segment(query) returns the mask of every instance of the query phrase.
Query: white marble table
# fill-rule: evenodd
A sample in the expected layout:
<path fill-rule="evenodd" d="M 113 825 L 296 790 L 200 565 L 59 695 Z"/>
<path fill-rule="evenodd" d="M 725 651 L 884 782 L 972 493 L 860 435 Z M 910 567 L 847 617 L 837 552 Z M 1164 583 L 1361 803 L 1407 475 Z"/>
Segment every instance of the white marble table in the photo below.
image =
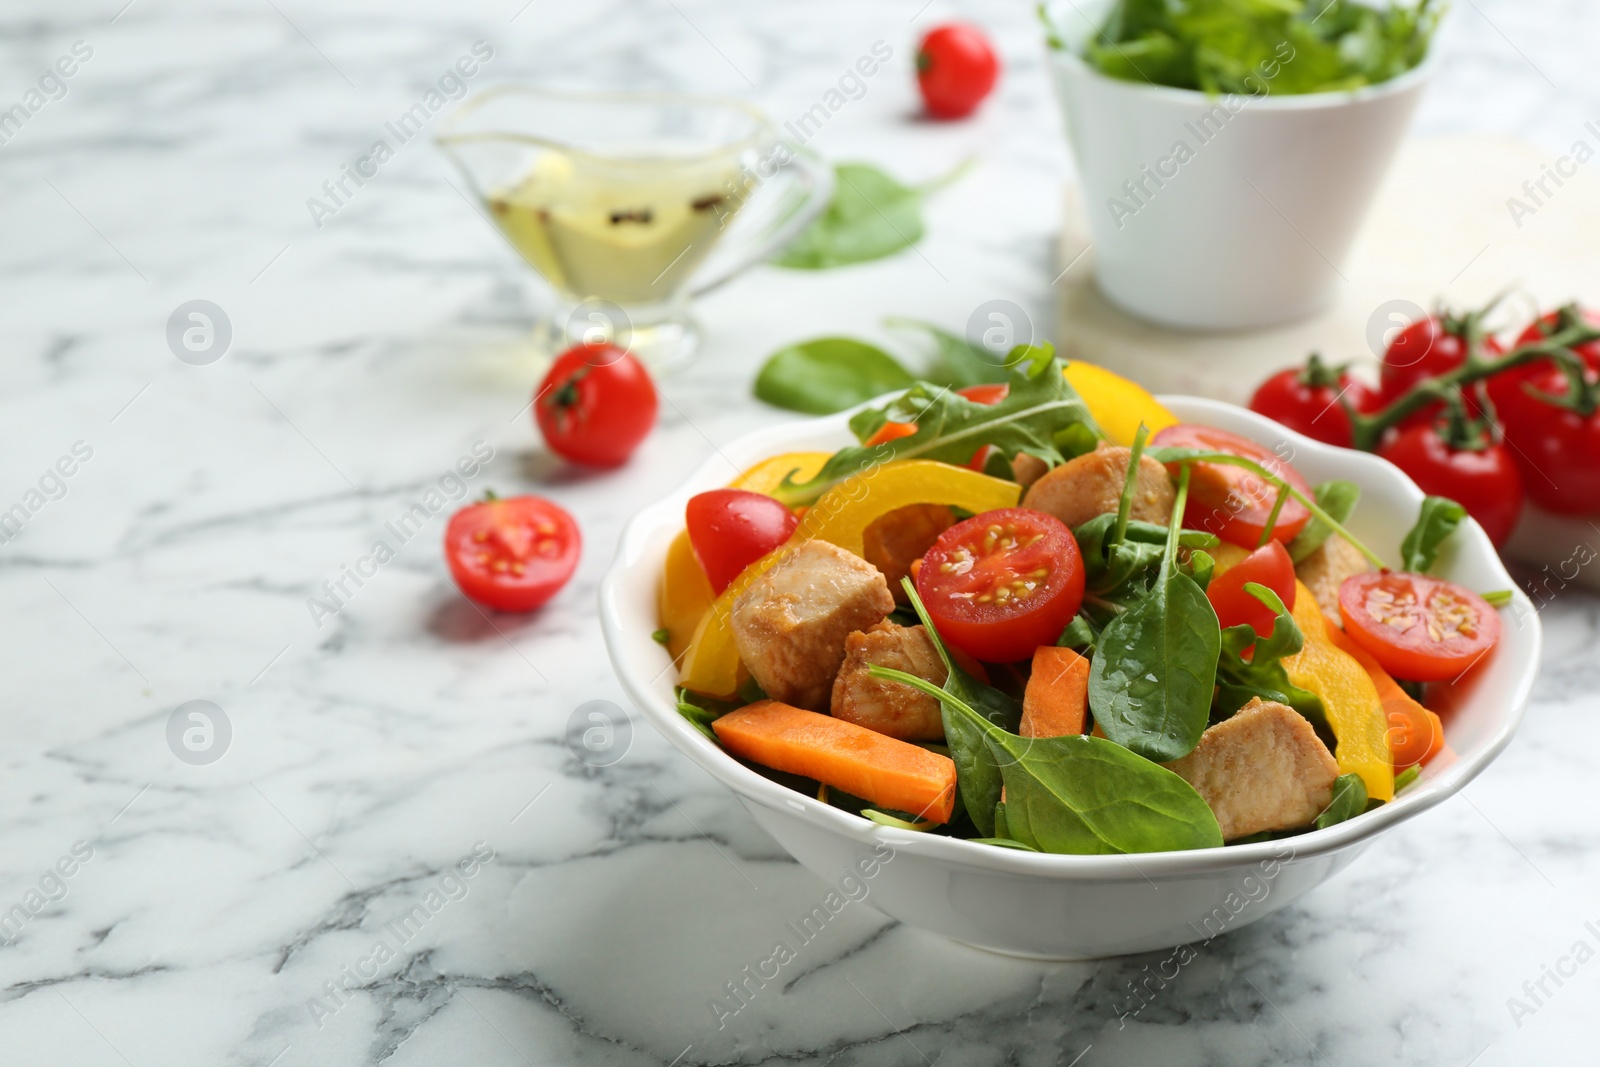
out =
<path fill-rule="evenodd" d="M 299 0 L 33 2 L 0 20 L 0 106 L 20 100 L 65 55 L 74 74 L 0 149 L 1 511 L 23 503 L 29 521 L 0 547 L 5 695 L 0 723 L 0 1063 L 21 1065 L 692 1064 L 1467 1064 L 1591 1063 L 1600 919 L 1589 743 L 1600 745 L 1595 599 L 1564 594 L 1545 610 L 1549 659 L 1526 728 L 1508 753 L 1459 799 L 1405 827 L 1305 901 L 1214 943 L 1152 1005 L 1123 1018 L 1150 957 L 1053 967 L 986 956 L 853 908 L 812 945 L 796 975 L 719 1031 L 706 1005 L 822 888 L 756 828 L 732 799 L 639 723 L 625 757 L 605 768 L 581 762 L 563 738 L 581 703 L 622 699 L 601 649 L 593 595 L 625 518 L 729 439 L 777 417 L 747 396 L 755 361 L 778 343 L 816 332 L 869 332 L 890 311 L 959 326 L 982 300 L 1011 298 L 1048 323 L 1061 183 L 1070 175 L 1029 4 L 984 11 L 1008 62 L 998 95 L 975 122 L 944 127 L 917 121 L 909 78 L 913 34 L 954 10 L 946 3 L 592 3 L 503 0 L 315 5 Z M 453 189 L 443 160 L 419 138 L 317 228 L 305 203 L 480 39 L 494 50 L 473 84 L 513 79 L 744 93 L 782 118 L 803 110 L 880 38 L 896 57 L 814 142 L 830 156 L 872 158 L 909 178 L 931 177 L 976 152 L 983 166 L 935 202 L 921 253 L 814 277 L 760 269 L 703 304 L 709 344 L 696 367 L 666 382 L 661 427 L 627 470 L 598 478 L 553 463 L 521 412 L 538 369 L 519 348 L 534 305 L 529 275 Z M 456 595 L 438 555 L 441 516 L 319 627 L 306 603 L 479 441 L 495 455 L 471 487 L 548 493 L 580 516 L 587 548 L 575 582 L 540 615 L 487 621 Z M 1466 0 L 1442 44 L 1447 56 L 1419 129 L 1512 131 L 1559 155 L 1600 108 L 1591 57 L 1600 14 L 1580 0 Z M 222 360 L 200 367 L 174 359 L 163 333 L 170 313 L 192 298 L 223 307 L 234 335 Z M 167 734 L 174 708 L 211 700 L 232 728 L 223 758 L 207 765 L 176 759 Z"/>

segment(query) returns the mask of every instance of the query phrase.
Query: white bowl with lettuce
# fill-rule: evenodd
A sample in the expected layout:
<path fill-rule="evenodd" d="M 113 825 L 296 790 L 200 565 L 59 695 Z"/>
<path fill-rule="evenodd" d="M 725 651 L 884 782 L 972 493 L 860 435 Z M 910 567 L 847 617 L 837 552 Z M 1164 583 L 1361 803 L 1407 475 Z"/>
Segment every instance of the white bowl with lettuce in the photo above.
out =
<path fill-rule="evenodd" d="M 1222 0 L 1197 0 L 1185 5 L 1063 0 L 1044 5 L 1053 73 L 1094 242 L 1094 271 L 1102 294 L 1133 315 L 1180 329 L 1229 330 L 1263 327 L 1307 317 L 1329 304 L 1342 280 L 1341 265 L 1398 146 L 1432 69 L 1428 50 L 1438 5 L 1413 2 L 1386 9 L 1345 0 L 1290 0 L 1282 5 L 1243 5 Z"/>
<path fill-rule="evenodd" d="M 1499 642 L 1465 684 L 1448 687 L 1440 705 L 1452 759 L 1434 759 L 1389 802 L 1330 826 L 1285 838 L 1175 851 L 1101 855 L 1045 854 L 880 824 L 792 789 L 738 761 L 687 720 L 677 707 L 675 663 L 656 639 L 658 588 L 669 545 L 683 527 L 685 505 L 693 494 L 725 484 L 729 461 L 742 469 L 781 453 L 832 450 L 855 444 L 846 413 L 764 429 L 724 445 L 683 487 L 638 514 L 624 532 L 614 564 L 601 584 L 600 607 L 605 640 L 620 680 L 636 707 L 677 748 L 731 790 L 761 826 L 810 871 L 896 919 L 968 944 L 1016 956 L 1080 960 L 1194 944 L 1253 922 L 1292 902 L 1346 866 L 1394 827 L 1453 795 L 1497 757 L 1518 726 L 1534 680 L 1541 644 L 1538 621 L 1526 597 L 1514 593 Z M 1177 396 L 1160 398 L 1179 419 L 1229 430 L 1286 454 L 1312 484 L 1344 479 L 1360 486 L 1363 499 L 1347 526 L 1351 533 L 1386 559 L 1399 561 L 1402 541 L 1417 519 L 1424 495 L 1397 468 L 1375 456 L 1320 444 L 1244 409 L 1205 399 Z M 1447 541 L 1433 573 L 1479 592 L 1515 588 L 1489 541 L 1477 524 L 1467 520 Z"/>

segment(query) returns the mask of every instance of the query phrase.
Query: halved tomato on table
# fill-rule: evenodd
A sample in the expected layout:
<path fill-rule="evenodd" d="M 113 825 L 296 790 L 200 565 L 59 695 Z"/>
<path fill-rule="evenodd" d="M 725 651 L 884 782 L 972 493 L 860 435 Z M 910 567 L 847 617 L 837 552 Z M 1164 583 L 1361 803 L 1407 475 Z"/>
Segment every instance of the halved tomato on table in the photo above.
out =
<path fill-rule="evenodd" d="M 1222 463 L 1196 462 L 1193 469 L 1183 523 L 1186 528 L 1209 531 L 1225 541 L 1253 549 L 1260 543 L 1278 496 L 1277 488 L 1249 470 Z M 1191 424 L 1178 424 L 1159 431 L 1149 440 L 1152 448 L 1189 448 L 1228 453 L 1255 462 L 1309 497 L 1312 489 L 1290 463 L 1257 443 L 1222 429 Z M 1272 528 L 1272 538 L 1285 543 L 1292 541 L 1310 521 L 1310 512 L 1291 496 L 1285 502 Z M 1176 478 L 1179 466 L 1173 463 L 1168 468 Z"/>
<path fill-rule="evenodd" d="M 947 529 L 924 556 L 916 577 L 916 589 L 940 635 L 951 645 L 983 662 L 1013 662 L 1030 657 L 1039 645 L 1053 645 L 1082 604 L 1085 577 L 1081 556 L 1072 532 L 1055 517 L 1025 508 L 1008 508 L 978 514 Z"/>
<path fill-rule="evenodd" d="M 452 517 L 445 532 L 444 547 L 447 564 L 460 590 L 469 599 L 498 611 L 525 612 L 541 606 L 565 585 L 576 569 L 581 549 L 581 538 L 577 524 L 569 513 L 550 501 L 532 495 L 501 499 L 492 497 L 464 508 Z"/>
<path fill-rule="evenodd" d="M 1345 580 L 1339 589 L 1339 604 L 1346 634 L 1373 657 L 1393 677 L 1414 681 L 1438 681 L 1454 678 L 1475 664 L 1499 640 L 1501 625 L 1497 611 L 1475 593 L 1453 583 L 1423 575 L 1398 572 L 1361 573 Z"/>

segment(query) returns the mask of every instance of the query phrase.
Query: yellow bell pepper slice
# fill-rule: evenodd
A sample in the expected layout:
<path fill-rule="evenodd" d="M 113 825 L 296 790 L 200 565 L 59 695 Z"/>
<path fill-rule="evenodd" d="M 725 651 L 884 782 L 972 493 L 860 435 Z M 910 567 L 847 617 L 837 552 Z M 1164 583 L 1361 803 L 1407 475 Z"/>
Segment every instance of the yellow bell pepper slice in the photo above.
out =
<path fill-rule="evenodd" d="M 831 457 L 831 453 L 821 452 L 795 452 L 772 457 L 754 465 L 729 483 L 728 487 L 771 495 L 792 471 L 796 483 L 805 482 L 814 477 Z"/>
<path fill-rule="evenodd" d="M 1074 360 L 1067 364 L 1064 372 L 1067 380 L 1086 403 L 1094 420 L 1112 443 L 1126 447 L 1131 446 L 1140 422 L 1147 426 L 1151 435 L 1180 421 L 1174 414 L 1162 405 L 1147 391 L 1136 383 L 1095 364 Z"/>
<path fill-rule="evenodd" d="M 715 600 L 715 594 L 692 548 L 687 530 L 679 532 L 669 548 L 663 570 L 658 599 L 658 625 L 667 632 L 666 647 L 675 661 L 687 648 L 700 620 Z"/>
<path fill-rule="evenodd" d="M 681 685 L 693 691 L 720 698 L 732 698 L 737 690 L 739 659 L 731 628 L 731 604 L 763 573 L 778 562 L 790 546 L 815 537 L 861 556 L 864 530 L 876 519 L 902 507 L 918 503 L 943 504 L 979 513 L 1017 505 L 1021 488 L 1015 483 L 936 461 L 910 460 L 874 466 L 828 490 L 807 513 L 788 543 L 745 569 L 718 598 L 702 618 L 682 664 Z"/>
<path fill-rule="evenodd" d="M 1291 683 L 1316 694 L 1321 700 L 1336 741 L 1335 755 L 1340 772 L 1360 775 L 1371 798 L 1387 802 L 1394 797 L 1393 757 L 1387 738 L 1387 721 L 1377 689 L 1366 670 L 1351 656 L 1335 645 L 1328 634 L 1328 623 L 1311 591 L 1297 580 L 1296 598 L 1292 614 L 1304 637 L 1303 650 L 1282 660 Z"/>

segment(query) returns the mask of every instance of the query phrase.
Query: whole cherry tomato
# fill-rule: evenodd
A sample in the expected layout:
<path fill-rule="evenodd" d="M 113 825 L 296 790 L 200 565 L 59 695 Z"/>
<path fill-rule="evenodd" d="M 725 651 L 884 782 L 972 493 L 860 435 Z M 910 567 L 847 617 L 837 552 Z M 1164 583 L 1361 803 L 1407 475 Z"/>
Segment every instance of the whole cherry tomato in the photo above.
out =
<path fill-rule="evenodd" d="M 1436 425 L 1419 425 L 1404 429 L 1377 452 L 1405 472 L 1427 494 L 1447 497 L 1460 503 L 1476 519 L 1497 547 L 1509 538 L 1521 512 L 1524 496 L 1523 481 L 1505 446 L 1493 442 L 1476 449 L 1456 449 L 1446 442 Z"/>
<path fill-rule="evenodd" d="M 745 490 L 718 489 L 701 493 L 691 498 L 686 507 L 686 524 L 691 546 L 715 593 L 720 595 L 746 567 L 786 542 L 800 521 L 793 512 L 773 497 Z"/>
<path fill-rule="evenodd" d="M 1541 397 L 1564 398 L 1571 384 L 1565 372 L 1552 360 L 1539 360 L 1507 370 L 1489 379 L 1486 385 L 1514 460 L 1519 468 L 1527 497 L 1538 506 L 1552 512 L 1579 516 L 1600 513 L 1600 412 L 1585 414 L 1546 401 Z M 1592 384 L 1600 380 L 1600 340 L 1577 346 L 1574 350 L 1587 365 L 1586 380 Z M 1554 311 L 1530 326 L 1518 340 L 1519 345 L 1539 341 L 1558 326 L 1558 315 Z M 1600 312 L 1583 310 L 1583 318 L 1592 325 L 1600 325 Z"/>
<path fill-rule="evenodd" d="M 624 463 L 655 424 L 659 398 L 647 372 L 628 352 L 609 344 L 579 345 L 559 355 L 541 384 L 534 403 L 535 419 L 550 448 L 568 460 L 595 467 L 613 467 Z"/>
<path fill-rule="evenodd" d="M 999 74 L 999 62 L 986 36 L 973 25 L 962 23 L 948 23 L 935 28 L 922 38 L 916 57 L 918 85 L 929 113 L 937 118 L 951 119 L 964 117 L 972 113 L 993 88 Z"/>
<path fill-rule="evenodd" d="M 1314 355 L 1309 367 L 1285 369 L 1267 379 L 1256 391 L 1248 405 L 1251 409 L 1313 439 L 1342 447 L 1351 447 L 1353 438 L 1350 420 L 1341 402 L 1346 400 L 1359 413 L 1369 413 L 1382 406 L 1377 390 L 1339 369 L 1326 368 Z"/>
<path fill-rule="evenodd" d="M 1462 326 L 1439 315 L 1429 315 L 1410 324 L 1395 336 L 1384 353 L 1380 370 L 1380 398 L 1384 405 L 1391 403 L 1421 382 L 1453 371 L 1464 363 L 1468 354 L 1468 345 Z M 1441 404 L 1430 404 L 1408 417 L 1402 425 L 1419 425 L 1431 422 L 1441 408 Z M 1494 337 L 1488 335 L 1483 339 L 1482 354 L 1487 358 L 1499 355 L 1504 349 Z M 1474 417 L 1481 413 L 1473 388 L 1466 391 L 1467 413 Z"/>
<path fill-rule="evenodd" d="M 1241 547 L 1253 549 L 1258 546 L 1278 497 L 1278 489 L 1252 472 L 1225 463 L 1203 462 L 1192 464 L 1192 476 L 1183 522 L 1187 528 L 1204 530 Z M 1251 460 L 1289 483 L 1308 498 L 1312 489 L 1292 465 L 1268 449 L 1229 431 L 1196 424 L 1178 424 L 1162 429 L 1149 440 L 1152 448 L 1173 447 L 1194 448 L 1231 454 Z M 1310 512 L 1293 497 L 1287 498 L 1271 531 L 1273 538 L 1286 543 L 1294 539 L 1310 520 Z M 1173 463 L 1168 470 L 1177 478 L 1179 467 Z"/>
<path fill-rule="evenodd" d="M 1271 589 L 1282 601 L 1286 609 L 1293 611 L 1297 588 L 1293 561 L 1281 542 L 1273 540 L 1232 567 L 1214 577 L 1205 590 L 1222 628 L 1243 624 L 1249 624 L 1261 638 L 1270 637 L 1277 618 L 1274 611 L 1245 588 L 1246 583 L 1256 583 Z"/>
<path fill-rule="evenodd" d="M 1386 571 L 1362 573 L 1344 580 L 1337 596 L 1346 634 L 1369 653 L 1393 677 L 1415 681 L 1438 681 L 1453 678 L 1475 664 L 1497 642 L 1502 627 L 1496 610 L 1475 593 L 1447 581 L 1416 574 Z"/>
<path fill-rule="evenodd" d="M 1023 508 L 1008 508 L 975 515 L 946 529 L 924 556 L 914 578 L 917 590 L 940 635 L 952 646 L 983 662 L 1013 662 L 1030 657 L 1038 646 L 1054 644 L 1081 605 L 1085 583 L 1084 568 L 1075 537 L 1061 521 L 1048 514 Z"/>
<path fill-rule="evenodd" d="M 532 495 L 503 499 L 491 498 L 461 509 L 451 519 L 444 535 L 444 550 L 448 566 L 462 594 L 485 607 L 508 612 L 528 612 L 548 601 L 572 577 L 582 548 L 579 530 L 571 515 L 552 502 Z"/>

